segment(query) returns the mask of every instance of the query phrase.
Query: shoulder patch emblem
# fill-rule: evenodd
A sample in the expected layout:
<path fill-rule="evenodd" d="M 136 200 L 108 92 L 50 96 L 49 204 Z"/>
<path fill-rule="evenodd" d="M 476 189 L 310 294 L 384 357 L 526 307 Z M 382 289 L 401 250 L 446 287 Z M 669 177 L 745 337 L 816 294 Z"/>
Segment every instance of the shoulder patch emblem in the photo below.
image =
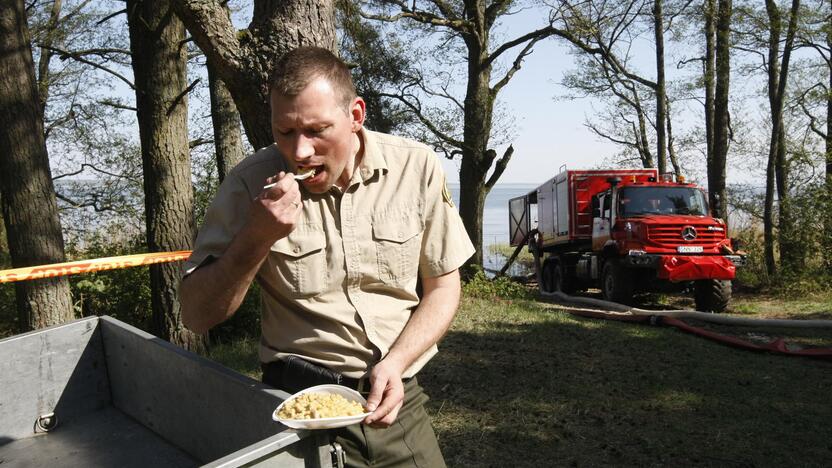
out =
<path fill-rule="evenodd" d="M 444 179 L 443 181 L 443 185 L 442 194 L 444 200 L 449 206 L 454 207 L 454 205 L 451 192 L 448 188 L 447 183 Z"/>

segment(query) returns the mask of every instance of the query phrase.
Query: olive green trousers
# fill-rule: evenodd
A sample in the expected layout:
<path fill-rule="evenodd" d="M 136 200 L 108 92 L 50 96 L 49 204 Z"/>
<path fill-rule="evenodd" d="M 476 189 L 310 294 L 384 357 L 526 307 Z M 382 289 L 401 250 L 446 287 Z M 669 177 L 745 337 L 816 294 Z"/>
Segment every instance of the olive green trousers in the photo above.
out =
<path fill-rule="evenodd" d="M 330 430 L 333 439 L 342 446 L 346 454 L 346 465 L 350 467 L 371 467 L 375 468 L 390 467 L 444 468 L 445 464 L 434 432 L 424 405 L 429 399 L 414 377 L 404 383 L 404 403 L 394 423 L 388 428 L 374 428 L 360 424 Z"/>

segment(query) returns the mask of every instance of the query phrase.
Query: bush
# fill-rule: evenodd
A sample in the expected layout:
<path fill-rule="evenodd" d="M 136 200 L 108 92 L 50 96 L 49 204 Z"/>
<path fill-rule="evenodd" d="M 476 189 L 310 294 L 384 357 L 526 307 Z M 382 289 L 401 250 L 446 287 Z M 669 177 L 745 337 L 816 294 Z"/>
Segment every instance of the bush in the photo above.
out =
<path fill-rule="evenodd" d="M 151 331 L 151 295 L 149 267 L 135 267 L 69 276 L 70 285 L 76 317 L 108 315 L 146 331 Z M 72 245 L 68 246 L 67 253 L 70 260 L 90 259 L 146 252 L 146 244 L 138 238 L 122 243 L 112 243 L 107 239 L 96 237 L 83 248 Z"/>
<path fill-rule="evenodd" d="M 499 298 L 504 299 L 528 299 L 532 298 L 532 292 L 524 285 L 510 279 L 504 276 L 492 278 L 488 278 L 482 269 L 477 269 L 473 275 L 463 285 L 463 296 L 487 299 Z"/>

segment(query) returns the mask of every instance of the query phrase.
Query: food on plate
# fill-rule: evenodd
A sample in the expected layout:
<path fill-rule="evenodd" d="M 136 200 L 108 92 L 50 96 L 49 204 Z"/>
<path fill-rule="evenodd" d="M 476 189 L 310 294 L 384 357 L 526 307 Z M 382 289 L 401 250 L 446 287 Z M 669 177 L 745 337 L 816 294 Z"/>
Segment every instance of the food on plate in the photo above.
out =
<path fill-rule="evenodd" d="M 366 411 L 359 402 L 347 400 L 343 395 L 317 392 L 310 392 L 298 396 L 286 402 L 282 407 L 278 413 L 278 418 L 287 419 L 302 420 L 361 415 Z"/>

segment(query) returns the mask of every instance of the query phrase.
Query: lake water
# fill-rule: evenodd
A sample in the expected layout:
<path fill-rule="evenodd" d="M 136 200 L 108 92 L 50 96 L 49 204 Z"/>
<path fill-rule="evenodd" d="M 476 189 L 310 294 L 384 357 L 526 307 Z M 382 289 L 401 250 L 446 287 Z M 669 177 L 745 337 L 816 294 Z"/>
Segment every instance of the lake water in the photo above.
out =
<path fill-rule="evenodd" d="M 536 188 L 538 184 L 496 184 L 487 196 L 483 216 L 483 233 L 484 267 L 494 269 L 500 269 L 503 265 L 503 259 L 488 254 L 488 246 L 495 244 L 509 244 L 508 203 L 511 198 L 523 195 Z M 459 184 L 448 184 L 454 200 L 458 207 L 459 195 Z"/>

